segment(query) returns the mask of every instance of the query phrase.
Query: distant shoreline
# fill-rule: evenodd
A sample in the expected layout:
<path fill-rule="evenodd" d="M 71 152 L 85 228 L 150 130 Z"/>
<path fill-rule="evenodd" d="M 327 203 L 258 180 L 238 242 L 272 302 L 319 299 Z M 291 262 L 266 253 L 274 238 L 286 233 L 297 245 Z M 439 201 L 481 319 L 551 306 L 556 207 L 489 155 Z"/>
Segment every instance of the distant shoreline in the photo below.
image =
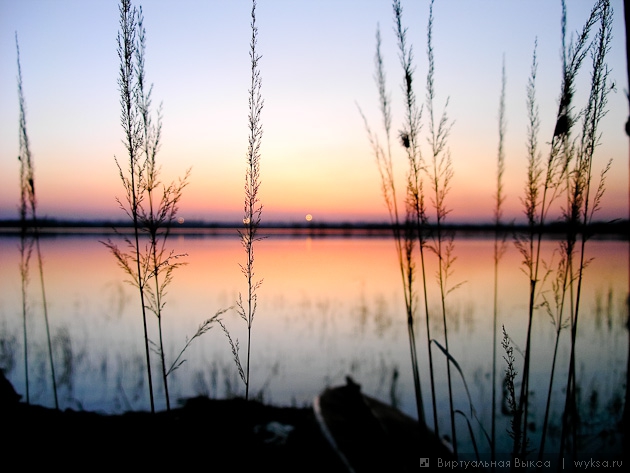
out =
<path fill-rule="evenodd" d="M 386 237 L 392 234 L 392 225 L 385 222 L 264 222 L 259 226 L 261 235 L 294 236 L 341 236 Z M 132 223 L 127 221 L 93 220 L 41 219 L 36 222 L 41 235 L 105 235 L 128 234 L 133 228 Z M 172 234 L 187 236 L 228 236 L 237 235 L 237 230 L 244 226 L 236 222 L 219 222 L 188 221 L 174 224 L 171 228 Z M 496 231 L 509 234 L 527 232 L 527 226 L 520 224 L 502 225 L 497 228 L 494 224 L 484 223 L 452 223 L 442 226 L 446 230 L 455 232 L 459 237 L 471 236 L 494 235 Z M 625 240 L 630 239 L 630 222 L 625 219 L 611 222 L 595 222 L 588 227 L 589 233 L 594 236 Z M 22 225 L 20 220 L 0 220 L 0 236 L 15 236 L 20 234 Z M 562 222 L 556 222 L 544 226 L 544 233 L 550 236 L 559 236 L 567 233 L 567 225 Z M 33 221 L 27 221 L 27 228 L 34 228 Z M 428 225 L 429 230 L 435 227 Z"/>

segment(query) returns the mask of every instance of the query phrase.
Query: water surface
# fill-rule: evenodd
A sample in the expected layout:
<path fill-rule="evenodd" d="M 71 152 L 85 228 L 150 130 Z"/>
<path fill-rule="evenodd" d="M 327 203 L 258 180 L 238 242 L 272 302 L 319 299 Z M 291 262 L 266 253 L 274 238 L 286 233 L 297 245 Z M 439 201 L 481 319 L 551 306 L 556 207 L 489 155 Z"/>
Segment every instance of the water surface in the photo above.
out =
<path fill-rule="evenodd" d="M 364 392 L 395 405 L 411 416 L 416 416 L 401 279 L 392 238 L 333 235 L 315 237 L 273 234 L 256 245 L 255 276 L 262 280 L 252 335 L 251 392 L 265 401 L 279 405 L 307 405 L 326 387 L 344 383 L 348 374 L 363 386 Z M 109 412 L 148 409 L 140 305 L 137 293 L 97 236 L 43 236 L 41 245 L 61 407 Z M 588 266 L 585 273 L 577 342 L 577 378 L 584 431 L 595 438 L 620 420 L 625 386 L 628 349 L 626 301 L 628 284 L 628 242 L 592 239 L 587 245 Z M 462 369 L 477 417 L 485 429 L 490 432 L 494 272 L 492 239 L 458 237 L 455 242 L 455 260 L 449 286 L 462 285 L 447 296 L 447 316 L 450 351 Z M 164 319 L 166 359 L 172 361 L 201 322 L 219 310 L 230 308 L 248 287 L 238 264 L 246 262 L 244 250 L 236 234 L 200 237 L 175 235 L 170 244 L 187 264 L 176 270 L 167 297 Z M 244 394 L 226 337 L 217 326 L 187 349 L 184 363 L 169 379 L 172 400 L 201 394 L 221 398 Z M 0 238 L 0 364 L 18 391 L 25 393 L 19 238 Z M 504 325 L 515 347 L 517 371 L 521 372 L 527 320 L 529 282 L 522 270 L 522 256 L 510 241 L 499 265 L 499 326 Z M 53 406 L 37 264 L 33 256 L 27 295 L 27 325 L 31 403 Z M 540 434 L 556 330 L 543 307 L 534 313 L 531 423 L 533 440 Z M 553 396 L 550 442 L 557 442 L 570 352 L 569 330 L 561 332 Z M 424 310 L 420 310 L 415 323 L 427 422 L 433 426 Z M 444 344 L 435 256 L 428 253 L 427 268 L 432 337 Z M 440 432 L 450 435 L 445 356 L 434 347 Z M 501 449 L 509 450 L 508 416 L 501 414 L 504 353 L 499 344 L 497 428 Z M 232 308 L 222 316 L 234 339 L 238 338 L 244 355 L 247 328 Z M 462 378 L 453 370 L 456 409 L 471 412 Z M 158 357 L 153 356 L 157 408 L 164 408 L 163 390 L 158 373 Z M 557 242 L 545 241 L 543 255 L 550 268 L 557 262 Z M 464 418 L 459 418 L 458 431 L 462 444 L 470 447 Z M 152 340 L 157 341 L 155 317 L 148 319 Z M 479 426 L 474 423 L 480 449 L 487 450 Z M 551 279 L 543 285 L 547 299 L 552 300 Z"/>

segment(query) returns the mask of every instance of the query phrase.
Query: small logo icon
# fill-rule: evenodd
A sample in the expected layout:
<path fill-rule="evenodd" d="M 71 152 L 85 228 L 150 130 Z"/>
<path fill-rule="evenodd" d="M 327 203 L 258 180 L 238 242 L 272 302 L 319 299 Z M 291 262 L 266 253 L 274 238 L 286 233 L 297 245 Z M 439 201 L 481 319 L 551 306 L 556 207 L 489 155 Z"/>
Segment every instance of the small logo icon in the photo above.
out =
<path fill-rule="evenodd" d="M 429 467 L 429 458 L 420 458 L 420 461 L 419 466 L 422 467 Z"/>

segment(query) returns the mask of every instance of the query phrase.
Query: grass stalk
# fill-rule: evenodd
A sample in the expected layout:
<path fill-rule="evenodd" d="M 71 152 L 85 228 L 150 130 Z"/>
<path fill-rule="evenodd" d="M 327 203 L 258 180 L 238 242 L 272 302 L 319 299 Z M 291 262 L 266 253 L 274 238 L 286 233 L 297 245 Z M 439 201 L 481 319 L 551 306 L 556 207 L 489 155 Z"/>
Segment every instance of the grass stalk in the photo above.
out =
<path fill-rule="evenodd" d="M 523 373 L 517 413 L 522 416 L 522 432 L 515 431 L 515 436 L 522 435 L 522 439 L 518 442 L 521 448 L 520 452 L 512 452 L 516 455 L 525 456 L 527 445 L 527 428 L 531 347 L 531 336 L 533 319 L 538 293 L 543 228 L 552 202 L 556 198 L 566 169 L 560 158 L 560 144 L 568 129 L 564 126 L 568 124 L 566 112 L 569 102 L 561 106 L 558 117 L 549 155 L 544 170 L 542 165 L 537 138 L 540 122 L 536 100 L 535 85 L 537 70 L 536 44 L 534 50 L 530 77 L 527 88 L 528 126 L 528 170 L 524 202 L 528 225 L 528 234 L 524 242 L 517 240 L 517 246 L 523 255 L 530 284 L 528 311 L 528 318 Z"/>
<path fill-rule="evenodd" d="M 569 229 L 566 240 L 560 244 L 560 257 L 555 280 L 552 286 L 554 297 L 554 305 L 553 309 L 546 298 L 543 303 L 556 330 L 548 390 L 538 455 L 539 459 L 543 459 L 548 425 L 558 349 L 561 332 L 565 326 L 564 318 L 564 309 L 567 291 L 570 291 L 569 299 L 571 306 L 571 314 L 573 310 L 573 261 L 575 245 L 575 221 L 571 215 L 572 211 L 570 184 L 571 174 L 567 171 L 565 174 L 567 201 L 564 217 Z M 567 59 L 571 54 L 572 44 L 567 50 L 566 41 L 566 5 L 563 0 L 561 24 L 563 60 L 563 80 L 558 119 L 554 132 L 554 136 L 558 135 L 561 137 L 564 166 L 567 170 L 573 158 L 574 150 L 570 143 L 570 133 L 575 121 L 572 116 L 571 101 L 574 93 L 573 78 Z"/>
<path fill-rule="evenodd" d="M 505 352 L 504 359 L 506 363 L 505 376 L 504 384 L 507 391 L 507 404 L 512 418 L 510 422 L 510 427 L 507 434 L 514 439 L 514 451 L 518 452 L 520 445 L 520 417 L 519 408 L 517 404 L 515 385 L 514 381 L 517 375 L 515 364 L 514 350 L 510 338 L 507 333 L 504 326 L 502 326 L 503 337 L 502 340 L 502 346 Z"/>
<path fill-rule="evenodd" d="M 151 412 L 155 413 L 155 408 L 147 322 L 145 294 L 146 282 L 145 277 L 146 269 L 141 266 L 141 261 L 139 237 L 139 217 L 143 182 L 145 178 L 146 164 L 140 161 L 140 152 L 142 141 L 142 137 L 135 103 L 136 85 L 134 78 L 133 58 L 136 53 L 136 46 L 135 42 L 137 24 L 136 19 L 137 11 L 134 6 L 132 10 L 130 0 L 121 0 L 121 17 L 120 24 L 122 36 L 118 35 L 119 56 L 121 63 L 119 84 L 121 88 L 121 100 L 123 107 L 122 120 L 126 137 L 126 145 L 129 156 L 129 181 L 128 194 L 131 198 L 129 204 L 134 227 L 135 253 L 135 258 L 142 313 L 148 385 L 149 389 Z"/>
<path fill-rule="evenodd" d="M 528 235 L 522 240 L 516 239 L 516 246 L 524 257 L 525 271 L 529 278 L 530 284 L 526 340 L 521 388 L 516 414 L 518 418 L 514 430 L 515 440 L 514 445 L 520 445 L 520 451 L 514 450 L 513 456 L 525 457 L 527 446 L 527 426 L 529 399 L 529 381 L 531 350 L 531 337 L 534 313 L 539 292 L 539 275 L 541 264 L 541 252 L 543 229 L 552 203 L 558 194 L 566 168 L 562 164 L 560 157 L 561 136 L 567 132 L 566 128 L 554 134 L 549 155 L 543 168 L 541 155 L 538 149 L 538 134 L 540 126 L 538 107 L 536 101 L 536 81 L 537 67 L 536 44 L 534 50 L 530 77 L 527 88 L 528 130 L 528 163 L 524 202 L 528 226 Z M 559 112 L 558 121 L 563 122 L 563 112 Z"/>
<path fill-rule="evenodd" d="M 537 136 L 539 129 L 538 109 L 535 98 L 535 84 L 537 64 L 535 47 L 527 93 L 527 99 L 529 120 L 528 131 L 528 177 L 523 201 L 528 222 L 528 235 L 521 240 L 517 239 L 516 245 L 524 257 L 524 263 L 530 282 L 528 320 L 522 380 L 516 418 L 513 456 L 526 457 L 528 442 L 529 375 L 530 371 L 532 323 L 540 286 L 539 275 L 541 264 L 541 245 L 543 230 L 550 208 L 562 189 L 568 172 L 567 143 L 573 121 L 571 115 L 575 81 L 584 59 L 590 48 L 588 39 L 590 32 L 598 17 L 599 2 L 594 8 L 575 42 L 570 44 L 568 49 L 564 47 L 566 26 L 566 7 L 563 1 L 562 27 L 563 39 L 563 80 L 557 116 L 549 153 L 543 168 L 537 145 Z M 571 259 L 567 263 L 571 268 Z"/>
<path fill-rule="evenodd" d="M 141 252 L 140 243 L 141 205 L 145 196 L 143 190 L 146 184 L 146 161 L 142 160 L 143 136 L 142 120 L 138 108 L 138 84 L 134 60 L 137 56 L 137 9 L 131 5 L 131 0 L 122 0 L 119 7 L 120 19 L 117 40 L 120 65 L 118 83 L 120 93 L 121 115 L 121 125 L 124 131 L 124 143 L 128 157 L 127 167 L 124 171 L 117 159 L 116 162 L 126 195 L 124 202 L 117 198 L 120 207 L 134 223 L 133 239 L 124 238 L 129 251 L 126 253 L 120 249 L 110 240 L 104 243 L 112 253 L 121 267 L 131 278 L 130 282 L 138 289 L 142 314 L 146 366 L 151 412 L 155 414 L 155 408 L 147 320 L 147 301 L 146 286 L 149 276 L 149 261 Z"/>
<path fill-rule="evenodd" d="M 399 1 L 394 1 L 393 6 L 395 22 L 395 29 L 398 42 L 400 62 L 404 73 L 402 86 L 405 104 L 405 120 L 402 129 L 399 133 L 401 142 L 406 151 L 409 166 L 407 178 L 407 199 L 412 217 L 415 221 L 420 257 L 420 265 L 425 314 L 427 343 L 434 430 L 435 434 L 439 436 L 439 429 L 435 389 L 434 370 L 431 346 L 430 312 L 428 306 L 428 293 L 427 288 L 425 258 L 427 218 L 423 188 L 422 173 L 425 167 L 419 145 L 419 141 L 421 128 L 422 108 L 418 108 L 415 93 L 413 87 L 413 76 L 414 72 L 412 46 L 407 46 L 406 36 L 407 28 L 402 27 L 402 8 Z M 415 336 L 413 336 L 413 319 L 410 319 L 410 341 L 415 349 Z M 416 357 L 414 372 L 418 372 Z"/>
<path fill-rule="evenodd" d="M 261 58 L 256 49 L 258 33 L 255 11 L 256 7 L 256 1 L 252 0 L 251 23 L 252 34 L 250 44 L 251 78 L 249 93 L 249 113 L 248 117 L 249 131 L 249 136 L 245 190 L 244 215 L 245 230 L 240 232 L 242 242 L 247 254 L 246 265 L 242 268 L 246 278 L 248 287 L 246 312 L 239 295 L 239 310 L 242 317 L 246 319 L 248 332 L 246 370 L 246 401 L 249 397 L 250 377 L 251 337 L 251 330 L 257 306 L 257 291 L 263 280 L 255 281 L 254 276 L 254 242 L 261 239 L 257 234 L 261 219 L 262 208 L 258 195 L 260 183 L 260 149 L 263 130 L 261 120 L 261 114 L 264 104 L 261 94 L 261 75 L 258 62 Z"/>
<path fill-rule="evenodd" d="M 491 439 L 491 457 L 494 462 L 496 458 L 496 380 L 497 342 L 498 310 L 498 299 L 499 263 L 506 249 L 506 233 L 501 231 L 503 209 L 502 209 L 505 198 L 503 183 L 503 177 L 505 169 L 505 159 L 504 142 L 506 130 L 505 107 L 506 76 L 505 71 L 505 55 L 502 64 L 502 72 L 501 91 L 499 105 L 499 110 L 498 127 L 499 137 L 497 157 L 497 184 L 495 198 L 494 220 L 495 226 L 494 253 L 494 282 L 493 315 L 492 393 Z"/>
<path fill-rule="evenodd" d="M 23 335 L 24 357 L 25 390 L 26 398 L 26 403 L 30 405 L 29 371 L 28 350 L 28 338 L 27 323 L 28 303 L 27 290 L 29 278 L 30 266 L 30 261 L 32 254 L 33 242 L 27 232 L 26 220 L 21 216 L 20 245 L 19 243 L 20 262 L 19 266 L 21 278 L 22 315 Z"/>
<path fill-rule="evenodd" d="M 244 229 L 238 231 L 242 245 L 246 253 L 246 264 L 239 264 L 241 271 L 247 282 L 247 298 L 245 302 L 240 292 L 236 305 L 237 313 L 247 326 L 247 351 L 244 369 L 240 358 L 238 338 L 234 341 L 223 322 L 218 321 L 228 340 L 239 375 L 245 386 L 245 400 L 249 400 L 252 326 L 257 307 L 258 290 L 264 280 L 255 278 L 254 263 L 254 243 L 263 239 L 257 234 L 261 222 L 262 206 L 258 195 L 260 184 L 260 149 L 263 132 L 261 117 L 264 101 L 261 94 L 262 79 L 259 67 L 260 56 L 257 50 L 258 29 L 256 25 L 256 1 L 252 0 L 250 28 L 252 32 L 249 52 L 251 67 L 251 75 L 248 101 L 249 105 L 248 122 L 249 133 L 246 160 L 244 215 L 243 219 Z"/>
<path fill-rule="evenodd" d="M 561 436 L 560 455 L 563 453 L 570 419 L 572 420 L 572 451 L 577 452 L 577 414 L 575 380 L 575 357 L 578 321 L 583 283 L 583 275 L 587 262 L 585 256 L 586 243 L 589 237 L 588 227 L 600 205 L 605 189 L 605 176 L 610 166 L 610 161 L 603 171 L 593 197 L 591 197 L 591 188 L 593 161 L 595 150 L 600 140 L 598 129 L 599 123 L 607 112 L 607 96 L 611 89 L 608 82 L 609 69 L 606 63 L 606 57 L 610 49 L 613 11 L 608 0 L 599 0 L 595 6 L 591 15 L 600 23 L 594 40 L 591 54 L 592 62 L 591 87 L 588 102 L 583 112 L 583 126 L 575 164 L 572 174 L 570 191 L 571 199 L 570 216 L 581 226 L 579 262 L 577 267 L 575 304 L 571 319 L 571 349 Z"/>
<path fill-rule="evenodd" d="M 402 282 L 409 342 L 417 412 L 419 421 L 422 425 L 426 425 L 415 342 L 415 333 L 413 325 L 414 305 L 413 294 L 414 268 L 412 255 L 415 239 L 414 230 L 410 220 L 412 214 L 411 199 L 405 198 L 406 210 L 405 220 L 401 222 L 391 149 L 391 99 L 386 87 L 386 79 L 381 51 L 381 40 L 380 29 L 377 25 L 376 38 L 375 69 L 375 80 L 379 95 L 379 106 L 381 113 L 383 129 L 385 136 L 385 147 L 380 143 L 377 135 L 372 131 L 365 116 L 359 106 L 359 112 L 362 117 L 381 179 L 381 189 L 388 212 L 393 232 L 396 254 Z M 393 2 L 394 10 L 396 16 L 396 9 L 398 2 Z"/>
<path fill-rule="evenodd" d="M 139 207 L 143 224 L 149 231 L 149 250 L 151 262 L 151 271 L 155 286 L 153 292 L 148 285 L 147 290 L 149 297 L 149 308 L 156 315 L 158 323 L 159 353 L 167 412 L 171 410 L 163 342 L 162 317 L 163 302 L 162 298 L 163 292 L 159 281 L 160 269 L 163 265 L 158 257 L 158 233 L 160 224 L 154 210 L 154 192 L 159 183 L 158 178 L 159 169 L 156 165 L 156 155 L 160 144 L 161 128 L 161 116 L 158 111 L 157 122 L 153 127 L 150 110 L 152 86 L 147 91 L 145 85 L 145 73 L 144 69 L 146 44 L 146 33 L 141 6 L 137 12 L 137 42 L 135 51 L 137 82 L 137 95 L 139 116 L 141 121 L 143 144 L 142 148 L 146 167 L 146 189 L 149 211 L 147 215 L 143 208 Z M 160 257 L 164 252 L 164 246 L 176 209 L 176 202 L 165 223 L 168 225 L 160 251 Z"/>
<path fill-rule="evenodd" d="M 167 412 L 171 410 L 168 375 L 183 363 L 179 361 L 191 342 L 210 329 L 218 315 L 205 321 L 192 338 L 187 340 L 182 351 L 168 370 L 164 347 L 163 319 L 166 302 L 166 291 L 172 280 L 175 269 L 187 263 L 178 260 L 185 255 L 166 249 L 173 223 L 177 220 L 178 206 L 190 174 L 190 169 L 186 171 L 184 177 L 167 185 L 160 181 L 161 168 L 156 161 L 161 142 L 162 118 L 160 106 L 155 117 L 152 108 L 152 86 L 147 85 L 145 70 L 146 38 L 142 8 L 137 9 L 127 0 L 122 0 L 120 8 L 120 31 L 118 37 L 118 52 L 121 63 L 118 83 L 121 96 L 121 121 L 125 134 L 125 143 L 129 158 L 126 171 L 116 162 L 126 195 L 125 201 L 117 200 L 121 208 L 133 222 L 134 228 L 133 239 L 123 237 L 127 247 L 125 252 L 109 239 L 105 244 L 115 257 L 119 265 L 130 278 L 129 282 L 138 289 L 141 301 L 145 351 L 151 411 L 155 412 L 150 353 L 150 346 L 154 347 L 159 359 Z M 147 311 L 156 316 L 158 337 L 157 344 L 148 338 Z M 141 248 L 140 234 L 147 235 L 148 243 Z"/>
<path fill-rule="evenodd" d="M 556 364 L 561 331 L 567 326 L 563 318 L 565 300 L 568 286 L 571 284 L 571 270 L 570 262 L 573 256 L 573 252 L 572 247 L 569 242 L 564 242 L 561 246 L 561 255 L 560 260 L 556 274 L 556 278 L 553 284 L 554 302 L 553 308 L 547 299 L 543 303 L 556 329 L 555 338 L 547 396 L 544 418 L 541 433 L 541 439 L 538 454 L 538 460 L 543 460 L 548 425 Z"/>
<path fill-rule="evenodd" d="M 59 409 L 57 386 L 53 356 L 53 352 L 48 313 L 48 309 L 44 278 L 42 253 L 41 251 L 34 197 L 34 189 L 33 192 L 32 210 L 35 238 L 35 243 L 37 258 L 43 308 L 46 331 L 49 361 L 51 372 L 51 377 L 55 404 L 55 408 Z"/>
<path fill-rule="evenodd" d="M 32 255 L 33 241 L 28 234 L 28 227 L 27 223 L 28 211 L 29 173 L 26 156 L 29 154 L 28 145 L 28 137 L 25 132 L 26 128 L 25 123 L 22 89 L 21 67 L 19 57 L 19 45 L 16 31 L 15 37 L 16 41 L 18 76 L 18 93 L 20 105 L 20 148 L 18 158 L 20 162 L 20 222 L 21 222 L 19 251 L 20 253 L 20 264 L 22 307 L 25 383 L 26 403 L 30 405 L 30 399 L 28 351 L 27 314 L 27 288 L 29 279 L 30 265 L 30 260 Z"/>
<path fill-rule="evenodd" d="M 216 311 L 215 315 L 206 320 L 199 325 L 197 330 L 193 336 L 189 338 L 187 336 L 184 346 L 167 370 L 165 370 L 165 376 L 167 377 L 186 362 L 186 359 L 182 359 L 182 357 L 193 341 L 209 331 L 216 322 L 225 330 L 225 327 L 221 321 L 220 316 L 230 309 L 227 309 Z"/>
<path fill-rule="evenodd" d="M 464 418 L 465 416 L 470 428 L 470 418 L 474 418 L 477 421 L 490 447 L 492 442 L 485 429 L 481 423 L 480 423 L 475 410 L 467 383 L 463 371 L 455 358 L 436 340 L 431 341 L 436 345 L 455 368 L 460 375 L 467 396 L 469 408 L 469 415 L 460 410 L 456 410 L 456 414 L 458 411 Z M 476 440 L 471 428 L 469 429 L 473 443 L 476 445 Z"/>
<path fill-rule="evenodd" d="M 443 227 L 445 219 L 450 211 L 446 205 L 446 198 L 450 189 L 450 184 L 453 174 L 450 152 L 446 149 L 447 141 L 452 125 L 446 113 L 448 105 L 448 98 L 440 119 L 436 123 L 434 109 L 435 95 L 434 80 L 435 68 L 433 44 L 433 0 L 430 4 L 429 17 L 427 27 L 427 45 L 428 67 L 426 83 L 426 105 L 429 118 L 429 143 L 431 150 L 431 168 L 428 172 L 433 192 L 432 202 L 435 210 L 436 219 L 433 243 L 430 248 L 436 255 L 438 259 L 437 279 L 440 290 L 440 298 L 444 335 L 444 344 L 446 351 L 450 353 L 449 347 L 446 302 L 447 295 L 458 286 L 448 288 L 448 279 L 452 272 L 452 265 L 456 259 L 453 255 L 454 245 L 453 236 L 446 234 Z M 457 435 L 455 425 L 455 410 L 453 404 L 453 396 L 451 372 L 451 361 L 447 357 L 447 376 L 452 439 L 455 459 L 458 455 L 457 444 Z"/>
<path fill-rule="evenodd" d="M 407 281 L 407 289 L 410 302 L 407 321 L 416 396 L 416 400 L 420 405 L 418 409 L 423 411 L 420 377 L 415 335 L 414 318 L 415 314 L 413 285 L 415 269 L 412 259 L 413 243 L 410 239 L 418 238 L 419 248 L 421 259 L 421 273 L 423 286 L 427 329 L 427 339 L 434 424 L 434 430 L 438 434 L 437 410 L 436 406 L 432 354 L 430 344 L 430 333 L 424 253 L 425 242 L 424 237 L 426 218 L 421 173 L 423 165 L 419 143 L 419 138 L 421 126 L 422 109 L 417 106 L 416 97 L 413 88 L 413 75 L 414 71 L 412 46 L 407 44 L 407 28 L 402 26 L 402 8 L 399 0 L 394 0 L 393 5 L 395 28 L 399 50 L 399 57 L 403 73 L 403 82 L 402 87 L 405 105 L 405 118 L 402 129 L 399 133 L 400 141 L 406 151 L 408 163 L 406 198 L 407 215 L 406 220 L 405 244 Z M 410 230 L 409 225 L 415 225 L 415 231 Z"/>
<path fill-rule="evenodd" d="M 33 161 L 30 149 L 26 125 L 26 106 L 23 91 L 18 39 L 16 33 L 15 37 L 16 43 L 18 74 L 18 94 L 20 113 L 19 123 L 20 135 L 20 155 L 21 167 L 20 171 L 21 183 L 21 216 L 24 222 L 28 210 L 32 219 L 33 230 L 37 259 L 43 309 L 47 341 L 48 353 L 55 407 L 59 409 L 58 397 L 49 320 L 43 266 L 43 261 L 39 237 L 39 231 L 37 219 L 37 202 L 35 190 Z M 25 304 L 23 308 L 25 351 L 25 361 L 27 361 L 26 346 L 26 319 Z M 25 249 L 29 254 L 30 259 L 30 251 Z M 23 275 L 23 284 L 25 280 Z M 23 305 L 25 300 L 23 296 Z"/>
<path fill-rule="evenodd" d="M 150 277 L 153 281 L 153 286 L 147 286 L 148 308 L 156 316 L 158 325 L 158 338 L 157 351 L 159 356 L 167 411 L 170 411 L 170 399 L 164 347 L 163 318 L 166 290 L 172 279 L 174 270 L 185 263 L 177 261 L 185 255 L 167 251 L 166 245 L 172 226 L 176 219 L 180 199 L 187 184 L 190 170 L 188 170 L 183 178 L 166 186 L 160 182 L 160 169 L 156 159 L 160 144 L 162 123 L 161 118 L 161 106 L 158 110 L 157 119 L 153 122 L 151 107 L 151 94 L 153 86 L 146 88 L 144 66 L 145 62 L 146 36 L 142 8 L 139 7 L 137 19 L 138 37 L 136 49 L 136 63 L 138 112 L 141 122 L 143 143 L 142 152 L 146 168 L 146 177 L 142 191 L 146 193 L 146 203 L 139 206 L 141 224 L 149 239 L 148 253 Z M 159 193 L 160 186 L 162 190 L 160 197 Z"/>
<path fill-rule="evenodd" d="M 525 196 L 522 200 L 524 204 L 528 227 L 528 232 L 526 236 L 516 238 L 515 243 L 522 255 L 526 273 L 530 282 L 527 342 L 529 348 L 529 339 L 531 332 L 531 322 L 533 315 L 538 263 L 534 262 L 534 249 L 537 224 L 537 215 L 542 172 L 541 157 L 538 147 L 538 134 L 540 125 L 539 110 L 536 101 L 537 51 L 537 40 L 535 43 L 527 89 L 528 131 L 527 149 L 528 153 L 527 178 L 525 189 Z M 519 455 L 522 441 L 521 437 L 522 433 L 521 428 L 523 405 L 525 401 L 526 385 L 526 371 L 529 362 L 528 353 L 525 358 L 521 396 L 513 409 L 513 418 L 511 428 L 511 434 L 513 438 L 513 449 L 512 454 L 513 460 Z"/>

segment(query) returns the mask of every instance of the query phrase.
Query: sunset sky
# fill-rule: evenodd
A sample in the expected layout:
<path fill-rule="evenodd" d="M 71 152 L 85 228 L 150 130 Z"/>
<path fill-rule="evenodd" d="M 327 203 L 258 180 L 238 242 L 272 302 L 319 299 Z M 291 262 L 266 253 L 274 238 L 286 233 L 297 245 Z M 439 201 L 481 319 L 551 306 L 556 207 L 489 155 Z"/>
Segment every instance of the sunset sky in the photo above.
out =
<path fill-rule="evenodd" d="M 357 104 L 376 130 L 380 124 L 377 90 L 373 78 L 376 27 L 380 23 L 389 91 L 393 99 L 394 129 L 402 127 L 401 71 L 394 33 L 390 0 L 259 0 L 257 10 L 261 63 L 264 131 L 261 164 L 263 221 L 302 221 L 310 213 L 315 221 L 386 221 L 387 215 L 380 189 L 380 179 Z M 14 32 L 18 32 L 29 133 L 40 216 L 79 219 L 124 217 L 114 198 L 123 194 L 114 159 L 125 160 L 117 78 L 119 68 L 116 46 L 119 16 L 117 0 L 0 0 L 0 218 L 17 218 L 19 197 L 17 64 Z M 490 221 L 492 217 L 498 135 L 497 124 L 502 58 L 505 54 L 507 81 L 506 218 L 521 218 L 526 164 L 526 89 L 534 43 L 537 37 L 539 62 L 537 90 L 541 119 L 540 142 L 544 151 L 553 133 L 561 80 L 561 0 L 510 1 L 496 0 L 437 0 L 434 10 L 437 110 L 441 111 L 449 96 L 448 115 L 454 122 L 449 144 L 455 174 L 447 203 L 452 221 Z M 188 220 L 237 221 L 242 218 L 249 84 L 250 1 L 146 0 L 143 5 L 147 35 L 146 73 L 153 84 L 154 105 L 163 102 L 163 141 L 159 156 L 165 181 L 170 182 L 192 167 L 190 182 L 180 205 L 180 215 Z M 600 219 L 628 218 L 628 138 L 623 131 L 628 114 L 623 1 L 612 0 L 614 10 L 613 41 L 608 61 L 616 88 L 609 96 L 609 111 L 601 125 L 602 143 L 597 152 L 596 174 L 611 157 L 613 161 Z M 427 0 L 402 1 L 404 18 L 415 53 L 417 96 L 425 101 Z M 594 2 L 569 0 L 568 5 L 568 31 L 580 30 Z M 577 84 L 576 107 L 584 106 L 591 63 L 588 57 Z M 401 146 L 395 145 L 399 187 L 403 188 L 405 164 Z"/>

